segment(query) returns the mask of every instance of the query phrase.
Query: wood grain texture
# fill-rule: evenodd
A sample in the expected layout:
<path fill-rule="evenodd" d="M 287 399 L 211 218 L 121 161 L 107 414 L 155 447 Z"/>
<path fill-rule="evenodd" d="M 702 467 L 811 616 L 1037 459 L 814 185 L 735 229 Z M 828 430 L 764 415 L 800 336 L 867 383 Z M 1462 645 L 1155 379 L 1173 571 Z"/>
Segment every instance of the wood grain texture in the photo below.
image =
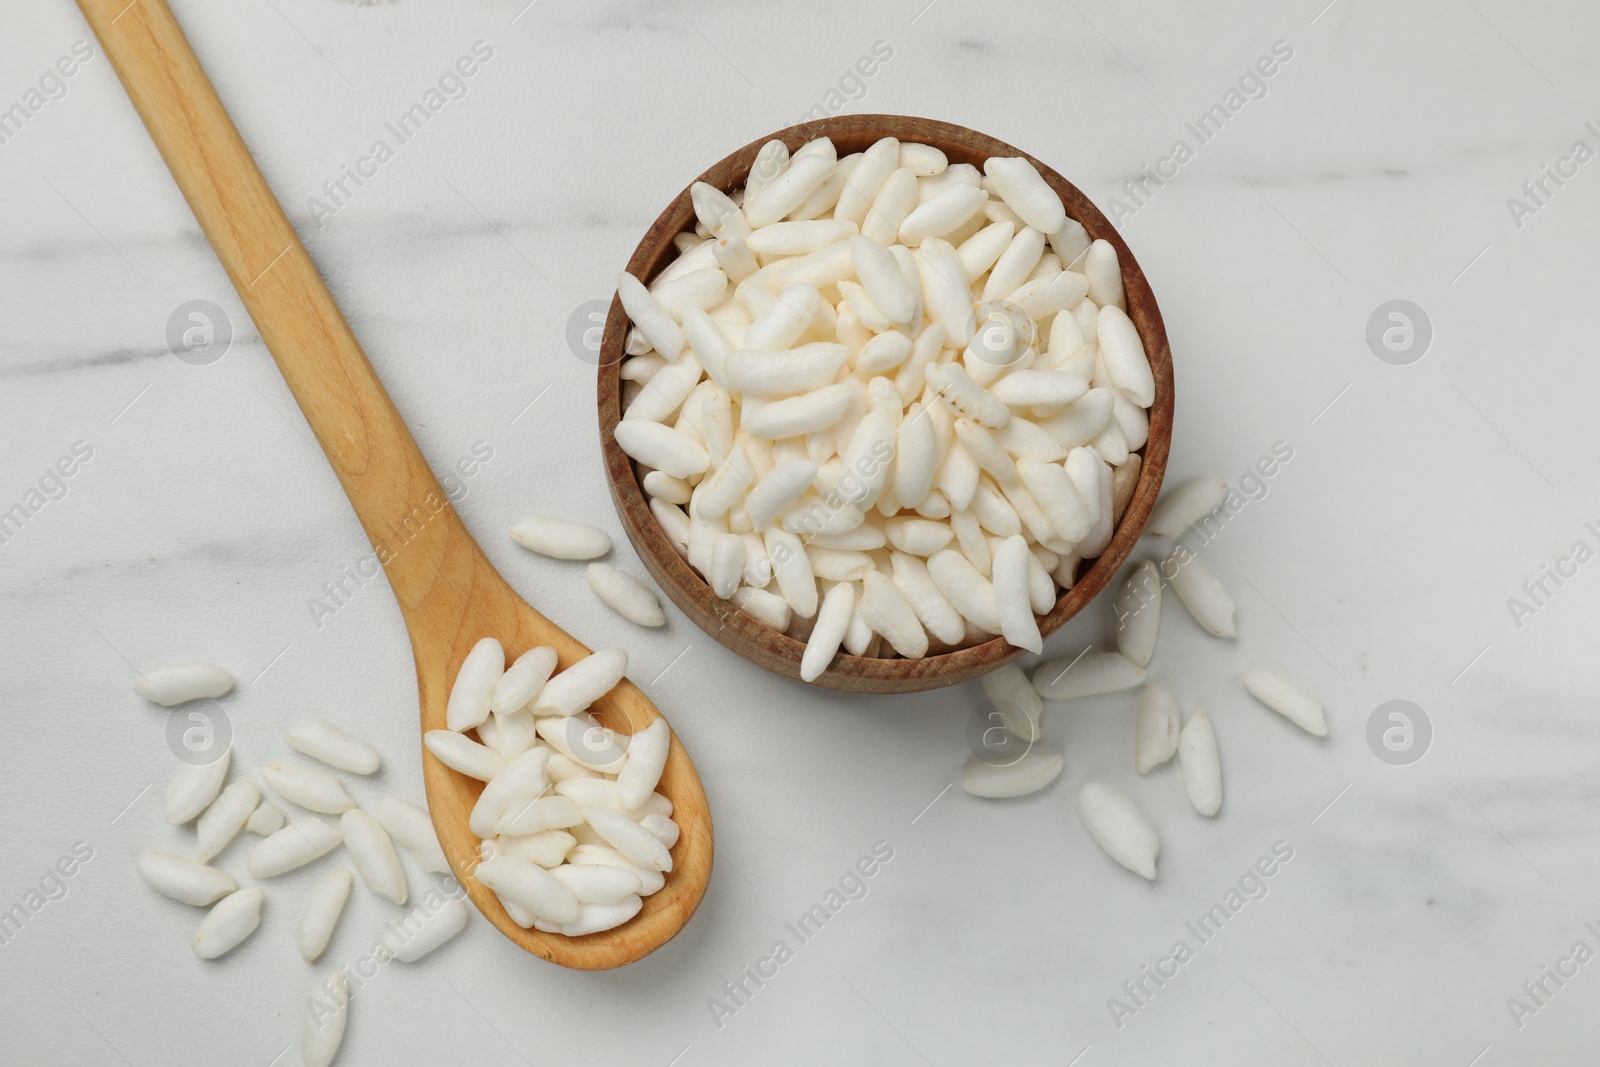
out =
<path fill-rule="evenodd" d="M 497 637 L 512 658 L 536 644 L 555 647 L 563 670 L 590 651 L 524 602 L 490 564 L 448 500 L 208 81 L 164 0 L 79 0 L 80 6 L 321 444 L 381 561 L 406 621 L 417 670 L 422 730 L 445 728 L 449 685 L 471 646 L 484 635 Z M 711 820 L 703 788 L 687 754 L 675 736 L 658 789 L 672 800 L 682 836 L 672 851 L 675 870 L 634 920 L 612 931 L 575 938 L 526 930 L 512 922 L 493 893 L 469 876 L 480 856 L 467 819 L 483 784 L 446 768 L 423 749 L 422 761 L 429 805 L 443 847 L 473 903 L 509 938 L 544 960 L 579 969 L 607 969 L 638 959 L 670 939 L 689 920 L 704 895 L 713 857 Z M 625 681 L 593 708 L 603 724 L 630 735 L 661 716 L 634 684 Z"/>
<path fill-rule="evenodd" d="M 761 146 L 776 137 L 792 150 L 817 137 L 830 136 L 840 157 L 863 150 L 884 136 L 930 144 L 944 151 L 950 162 L 981 166 L 991 156 L 1020 156 L 1029 160 L 1063 201 L 1068 215 L 1083 224 L 1091 239 L 1104 239 L 1117 248 L 1130 316 L 1144 342 L 1156 385 L 1139 483 L 1109 546 L 1097 560 L 1084 561 L 1073 589 L 1063 592 L 1051 613 L 1038 619 L 1041 633 L 1047 637 L 1104 590 L 1133 549 L 1154 506 L 1165 471 L 1171 439 L 1174 402 L 1173 366 L 1165 327 L 1152 289 L 1120 234 L 1084 194 L 1044 162 L 1012 146 L 962 126 L 924 118 L 871 114 L 833 117 L 793 126 L 754 141 L 713 165 L 696 179 L 727 192 L 741 186 Z M 612 494 L 623 526 L 649 572 L 684 613 L 721 644 L 767 670 L 798 682 L 804 643 L 774 631 L 715 596 L 703 578 L 677 553 L 650 512 L 635 465 L 615 442 L 613 431 L 621 416 L 621 365 L 629 322 L 619 299 L 613 298 L 599 355 L 598 402 L 601 443 Z M 997 637 L 985 643 L 917 660 L 857 657 L 842 651 L 813 685 L 841 691 L 882 694 L 917 692 L 971 680 L 1023 654 Z M 695 224 L 687 186 L 652 224 L 625 268 L 646 283 L 677 256 L 672 237 Z"/>

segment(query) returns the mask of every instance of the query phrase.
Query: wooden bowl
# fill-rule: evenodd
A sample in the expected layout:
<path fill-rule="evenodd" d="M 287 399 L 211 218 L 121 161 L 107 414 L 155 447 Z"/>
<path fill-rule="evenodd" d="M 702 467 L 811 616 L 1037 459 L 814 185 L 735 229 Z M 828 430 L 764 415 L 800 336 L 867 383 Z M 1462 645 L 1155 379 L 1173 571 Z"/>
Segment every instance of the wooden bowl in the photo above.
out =
<path fill-rule="evenodd" d="M 1163 320 L 1148 282 L 1119 233 L 1083 193 L 1042 161 L 1010 145 L 962 126 L 923 118 L 891 115 L 852 115 L 798 124 L 758 139 L 722 159 L 696 179 L 728 192 L 741 186 L 761 146 L 776 137 L 794 150 L 816 137 L 830 136 L 840 156 L 861 151 L 885 135 L 941 148 L 951 162 L 981 166 L 990 156 L 1020 156 L 1029 160 L 1061 198 L 1069 215 L 1085 227 L 1091 239 L 1106 239 L 1118 251 L 1129 314 L 1144 343 L 1156 384 L 1139 482 L 1105 553 L 1081 565 L 1077 582 L 1038 623 L 1046 637 L 1100 593 L 1130 554 L 1156 501 L 1168 457 L 1174 405 L 1172 361 Z M 772 630 L 715 595 L 703 578 L 679 555 L 651 513 L 632 460 L 618 446 L 612 433 L 621 416 L 621 365 L 629 322 L 619 299 L 613 297 L 599 355 L 598 390 L 599 427 L 606 471 L 622 525 L 650 574 L 679 608 L 714 639 L 759 666 L 797 681 L 805 643 Z M 829 668 L 811 684 L 834 690 L 876 694 L 916 692 L 971 680 L 1020 656 L 1023 652 L 997 637 L 984 643 L 921 659 L 855 657 L 841 650 Z M 696 224 L 687 186 L 652 224 L 625 268 L 646 283 L 678 255 L 672 237 Z"/>

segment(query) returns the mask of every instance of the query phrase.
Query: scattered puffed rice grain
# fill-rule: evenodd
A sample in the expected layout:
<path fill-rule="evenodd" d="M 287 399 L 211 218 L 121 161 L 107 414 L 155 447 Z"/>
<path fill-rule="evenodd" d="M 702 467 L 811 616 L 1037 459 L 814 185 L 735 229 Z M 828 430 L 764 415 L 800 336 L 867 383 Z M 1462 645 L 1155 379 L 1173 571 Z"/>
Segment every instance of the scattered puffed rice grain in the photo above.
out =
<path fill-rule="evenodd" d="M 1159 570 L 1152 561 L 1143 561 L 1132 569 L 1117 595 L 1113 606 L 1117 624 L 1116 640 L 1119 652 L 1131 662 L 1140 667 L 1148 666 L 1156 646 L 1159 628 L 1161 604 L 1161 584 Z"/>
<path fill-rule="evenodd" d="M 1180 544 L 1162 567 L 1170 585 L 1189 612 L 1204 629 L 1216 636 L 1230 639 L 1237 636 L 1234 601 L 1220 582 L 1192 553 Z"/>
<path fill-rule="evenodd" d="M 236 881 L 227 873 L 201 863 L 163 851 L 149 850 L 139 853 L 136 865 L 141 876 L 151 888 L 169 898 L 188 905 L 200 907 L 209 905 L 238 888 Z"/>
<path fill-rule="evenodd" d="M 355 774 L 368 775 L 375 773 L 380 768 L 381 756 L 372 745 L 323 719 L 307 719 L 293 724 L 282 734 L 290 747 L 329 766 Z"/>
<path fill-rule="evenodd" d="M 254 878 L 263 879 L 274 877 L 298 868 L 334 850 L 343 841 L 339 828 L 321 819 L 308 817 L 291 821 L 282 829 L 258 842 L 249 853 L 246 865 L 248 873 Z"/>
<path fill-rule="evenodd" d="M 567 560 L 590 560 L 604 555 L 611 550 L 611 540 L 604 531 L 592 525 L 554 516 L 534 515 L 522 520 L 510 528 L 510 535 L 515 542 L 525 549 L 551 558 Z"/>
<path fill-rule="evenodd" d="M 250 816 L 246 824 L 246 829 L 251 833 L 262 837 L 269 836 L 283 827 L 285 820 L 283 813 L 269 801 L 262 799 L 258 806 Z"/>
<path fill-rule="evenodd" d="M 451 869 L 439 843 L 430 815 L 425 809 L 409 801 L 393 796 L 385 796 L 379 800 L 374 813 L 383 828 L 391 838 L 407 850 L 424 870 L 437 873 L 449 873 Z"/>
<path fill-rule="evenodd" d="M 259 927 L 264 896 L 258 887 L 245 887 L 225 897 L 214 905 L 201 922 L 194 936 L 192 945 L 196 955 L 203 959 L 215 959 L 230 951 L 245 940 Z"/>
<path fill-rule="evenodd" d="M 1040 664 L 1033 676 L 1033 684 L 1042 697 L 1049 700 L 1065 700 L 1097 695 L 1133 688 L 1144 682 L 1146 671 L 1115 652 L 1089 652 L 1076 656 L 1046 661 Z"/>
<path fill-rule="evenodd" d="M 1148 818 L 1132 799 L 1119 789 L 1103 782 L 1092 781 L 1085 784 L 1078 793 L 1077 808 L 1090 834 L 1108 855 L 1125 868 L 1151 881 L 1157 876 L 1156 862 L 1160 847 L 1159 836 Z"/>
<path fill-rule="evenodd" d="M 1178 742 L 1178 755 L 1186 792 L 1195 810 L 1204 816 L 1211 817 L 1216 814 L 1222 801 L 1222 784 L 1219 754 L 1214 729 L 1207 713 L 1202 708 L 1196 708 L 1182 729 Z"/>
<path fill-rule="evenodd" d="M 231 673 L 216 664 L 202 661 L 184 661 L 159 666 L 146 673 L 134 685 L 135 692 L 145 699 L 160 705 L 170 707 L 194 700 L 220 697 L 230 691 L 234 683 Z"/>
<path fill-rule="evenodd" d="M 260 792 L 252 782 L 240 780 L 230 784 L 198 819 L 197 826 L 197 846 L 196 859 L 204 864 L 223 851 L 244 827 L 256 809 L 260 799 Z"/>
<path fill-rule="evenodd" d="M 655 594 L 638 579 L 608 564 L 596 563 L 588 565 L 586 575 L 591 588 L 603 603 L 629 621 L 644 627 L 660 627 L 666 623 L 664 612 Z"/>
<path fill-rule="evenodd" d="M 397 853 L 388 835 L 375 817 L 359 808 L 342 813 L 340 826 L 346 848 L 367 890 L 403 906 L 408 896 L 407 881 Z"/>
<path fill-rule="evenodd" d="M 1243 679 L 1246 690 L 1258 700 L 1307 732 L 1319 737 L 1327 736 L 1328 728 L 1323 707 L 1314 695 L 1272 671 L 1257 668 L 1246 672 Z"/>
<path fill-rule="evenodd" d="M 1040 718 L 1042 711 L 1042 699 L 1025 673 L 1016 663 L 1007 663 L 982 676 L 981 683 L 986 696 L 1008 731 L 1023 741 L 1033 742 L 1041 739 Z"/>
<path fill-rule="evenodd" d="M 182 825 L 194 819 L 210 805 L 219 794 L 231 763 L 231 748 L 224 751 L 220 757 L 208 764 L 187 764 L 179 769 L 169 781 L 166 791 L 164 809 L 167 821 L 173 825 Z"/>
<path fill-rule="evenodd" d="M 330 1067 L 338 1053 L 347 1026 L 350 998 L 345 972 L 340 968 L 313 991 L 308 1001 L 302 1029 L 302 1059 L 304 1067 Z"/>
<path fill-rule="evenodd" d="M 1135 769 L 1141 776 L 1171 759 L 1177 750 L 1179 735 L 1179 708 L 1169 689 L 1162 683 L 1150 683 L 1141 693 L 1135 727 Z"/>
<path fill-rule="evenodd" d="M 263 766 L 262 775 L 269 787 L 284 799 L 308 810 L 324 814 L 341 814 L 355 806 L 355 802 L 338 778 L 308 765 L 274 761 Z"/>
<path fill-rule="evenodd" d="M 449 898 L 435 910 L 426 912 L 420 920 L 416 920 L 417 911 L 425 911 L 426 905 L 419 906 L 404 921 L 389 924 L 382 943 L 394 959 L 409 963 L 422 959 L 452 939 L 464 929 L 472 911 L 465 899 Z"/>
<path fill-rule="evenodd" d="M 1227 492 L 1226 484 L 1221 478 L 1201 477 L 1192 480 L 1166 494 L 1153 511 L 1146 527 L 1147 532 L 1159 536 L 1179 536 L 1198 520 L 1214 512 L 1222 504 Z"/>
<path fill-rule="evenodd" d="M 342 915 L 353 885 L 355 875 L 346 868 L 331 868 L 314 885 L 303 906 L 295 929 L 296 944 L 304 960 L 309 963 L 319 958 L 325 950 Z"/>
<path fill-rule="evenodd" d="M 982 759 L 971 760 L 962 768 L 961 781 L 963 789 L 971 795 L 987 798 L 1008 798 L 1031 794 L 1051 784 L 1060 774 L 1064 765 L 1063 757 L 1057 753 L 1045 753 L 1031 749 L 1016 758 L 1007 757 L 1005 762 L 992 763 Z"/>

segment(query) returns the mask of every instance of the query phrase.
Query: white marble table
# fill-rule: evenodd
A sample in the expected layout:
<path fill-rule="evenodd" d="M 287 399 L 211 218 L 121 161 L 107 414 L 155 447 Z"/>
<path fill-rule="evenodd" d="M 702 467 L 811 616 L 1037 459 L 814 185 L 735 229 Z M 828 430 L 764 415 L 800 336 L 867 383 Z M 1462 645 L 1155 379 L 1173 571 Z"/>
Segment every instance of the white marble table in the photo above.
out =
<path fill-rule="evenodd" d="M 1576 941 L 1600 951 L 1595 626 L 1600 620 L 1600 564 L 1562 563 L 1579 540 L 1600 549 L 1593 311 L 1600 163 L 1577 164 L 1573 142 L 1600 149 L 1592 5 L 1436 0 L 1405 5 L 1012 3 L 809 4 L 767 16 L 728 2 L 349 5 L 331 0 L 176 4 L 202 60 L 434 465 L 490 450 L 457 503 L 493 559 L 534 604 L 593 644 L 621 644 L 695 756 L 715 807 L 719 857 L 705 905 L 680 938 L 615 974 L 568 974 L 532 960 L 481 924 L 422 966 L 385 966 L 358 994 L 342 1063 L 910 1064 L 1566 1064 L 1592 1061 L 1600 963 L 1565 964 Z M 1218 643 L 1169 603 L 1155 671 L 1218 723 L 1228 796 L 1215 822 L 1192 814 L 1172 767 L 1141 780 L 1131 771 L 1131 696 L 1048 710 L 1046 732 L 1068 759 L 1060 790 L 999 804 L 953 790 L 974 691 L 851 700 L 779 681 L 739 661 L 672 611 L 665 630 L 642 633 L 595 603 L 578 568 L 528 556 L 502 534 L 523 513 L 546 508 L 618 529 L 601 477 L 588 367 L 564 340 L 574 308 L 610 294 L 615 273 L 662 204 L 708 161 L 817 107 L 924 114 L 979 127 L 1049 160 L 1121 221 L 1163 304 L 1177 368 L 1178 414 L 1170 477 L 1239 476 L 1282 441 L 1294 455 L 1203 552 L 1240 601 L 1240 639 Z M 136 848 L 182 845 L 159 815 L 169 715 L 130 693 L 135 668 L 192 655 L 229 664 L 241 683 L 223 702 L 242 766 L 277 757 L 289 718 L 322 713 L 365 733 L 389 756 L 379 791 L 421 796 L 411 656 L 384 584 L 370 581 L 317 620 L 310 601 L 366 552 L 359 529 L 250 323 L 100 52 L 27 97 L 89 31 L 69 2 L 37 0 L 9 11 L 0 44 L 0 107 L 24 106 L 0 145 L 0 511 L 21 504 L 27 519 L 0 544 L 0 694 L 5 710 L 0 906 L 26 915 L 0 945 L 0 1058 L 8 1063 L 293 1065 L 302 999 L 315 974 L 364 957 L 393 908 L 362 894 L 318 969 L 299 961 L 289 936 L 309 872 L 270 885 L 264 929 L 231 957 L 206 965 L 187 946 L 195 912 L 150 895 L 129 862 Z M 1152 813 L 1164 845 L 1154 889 L 1107 861 L 1064 798 L 1092 775 L 1123 785 Z M 1319 744 L 1248 700 L 1238 676 L 1272 663 L 1324 695 L 1333 733 Z M 1409 366 L 1380 361 L 1364 340 L 1374 309 L 1401 298 L 1425 309 L 1432 346 Z M 1424 708 L 1434 737 L 1420 762 L 1386 764 L 1365 739 L 1373 710 L 1396 698 Z M 213 301 L 231 322 L 231 348 L 206 366 L 173 358 L 168 317 L 189 300 Z M 493 53 L 390 159 L 359 162 L 477 41 Z M 893 857 L 804 944 L 787 930 L 875 846 Z M 1204 943 L 1188 929 L 1278 844 L 1293 856 Z M 1099 604 L 1049 643 L 1067 654 L 1110 636 L 1109 607 Z M 794 955 L 736 1001 L 724 990 L 782 939 Z M 358 163 L 372 176 L 323 211 L 309 201 Z M 43 900 L 28 893 L 76 848 L 84 861 Z M 1194 953 L 1161 987 L 1145 977 L 1182 939 Z M 880 40 L 893 55 L 857 84 L 845 75 Z M 1122 188 L 1147 166 L 1172 176 L 1134 201 Z M 1293 54 L 1259 82 L 1243 77 L 1279 43 Z M 1222 103 L 1204 142 L 1188 126 Z"/>

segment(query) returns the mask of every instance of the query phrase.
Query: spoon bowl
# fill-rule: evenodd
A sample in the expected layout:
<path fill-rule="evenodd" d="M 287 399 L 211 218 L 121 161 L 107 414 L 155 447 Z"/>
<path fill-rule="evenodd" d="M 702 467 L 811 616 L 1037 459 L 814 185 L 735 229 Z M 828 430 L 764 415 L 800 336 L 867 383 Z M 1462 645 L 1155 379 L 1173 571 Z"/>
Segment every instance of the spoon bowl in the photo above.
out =
<path fill-rule="evenodd" d="M 418 678 L 422 731 L 446 728 L 446 706 L 453 679 L 473 644 L 485 635 L 497 638 L 511 657 L 539 644 L 555 648 L 561 670 L 587 655 L 589 650 L 525 602 L 496 571 L 457 515 L 224 109 L 165 0 L 78 0 L 81 8 L 230 278 L 330 462 L 382 564 L 408 627 Z M 670 798 L 681 833 L 672 853 L 674 869 L 633 919 L 609 931 L 572 938 L 518 927 L 492 892 L 471 876 L 481 857 L 467 820 L 484 783 L 450 770 L 425 751 L 422 760 L 430 811 L 444 852 L 471 901 L 502 933 L 532 954 L 562 966 L 590 970 L 620 966 L 644 956 L 674 936 L 696 910 L 709 880 L 714 846 L 707 800 L 693 764 L 675 735 L 657 791 Z M 605 726 L 630 735 L 661 716 L 637 687 L 625 679 L 591 709 Z"/>
<path fill-rule="evenodd" d="M 615 929 L 578 937 L 543 933 L 517 925 L 492 891 L 470 876 L 479 859 L 479 838 L 469 829 L 468 818 L 484 783 L 449 768 L 426 752 L 422 760 L 429 807 L 445 854 L 474 905 L 507 936 L 535 955 L 563 966 L 591 970 L 615 967 L 643 957 L 686 925 L 705 892 L 713 857 L 710 815 L 701 783 L 689 756 L 674 734 L 657 790 L 672 801 L 681 836 L 671 851 L 674 867 L 661 891 L 645 898 L 640 914 Z M 485 635 L 499 639 L 509 660 L 540 644 L 556 649 L 559 669 L 564 670 L 591 651 L 523 601 L 496 572 L 450 508 L 434 520 L 452 524 L 444 551 L 437 556 L 435 577 L 442 594 L 410 607 L 401 599 L 417 664 L 422 730 L 446 729 L 446 703 L 456 673 L 473 645 Z M 605 726 L 630 736 L 662 716 L 634 683 L 626 679 L 588 709 Z M 398 567 L 408 567 L 409 544 L 395 557 Z"/>

